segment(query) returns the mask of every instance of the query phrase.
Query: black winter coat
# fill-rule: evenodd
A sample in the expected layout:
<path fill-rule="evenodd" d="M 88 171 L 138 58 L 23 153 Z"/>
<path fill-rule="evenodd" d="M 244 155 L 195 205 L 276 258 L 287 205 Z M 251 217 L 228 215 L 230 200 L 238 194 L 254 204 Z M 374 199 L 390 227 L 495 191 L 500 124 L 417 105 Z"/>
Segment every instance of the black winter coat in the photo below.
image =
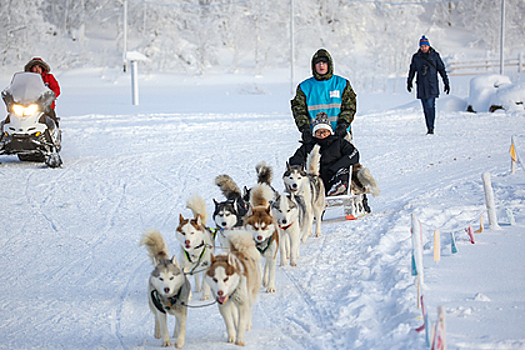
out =
<path fill-rule="evenodd" d="M 445 66 L 438 52 L 431 47 L 428 52 L 424 53 L 419 49 L 417 53 L 413 55 L 410 67 L 407 83 L 410 85 L 417 71 L 416 83 L 417 85 L 417 99 L 424 99 L 435 98 L 439 96 L 439 84 L 437 76 L 438 71 L 441 76 L 445 85 L 449 85 L 449 80 L 445 68 Z"/>
<path fill-rule="evenodd" d="M 318 139 L 314 137 L 311 141 L 304 143 L 289 160 L 289 165 L 305 165 L 307 156 L 317 143 L 321 146 L 320 152 L 321 156 L 320 165 L 320 175 L 325 185 L 329 183 L 330 178 L 341 168 L 346 168 L 359 162 L 359 152 L 350 142 L 338 136 L 332 135 L 324 139 Z"/>

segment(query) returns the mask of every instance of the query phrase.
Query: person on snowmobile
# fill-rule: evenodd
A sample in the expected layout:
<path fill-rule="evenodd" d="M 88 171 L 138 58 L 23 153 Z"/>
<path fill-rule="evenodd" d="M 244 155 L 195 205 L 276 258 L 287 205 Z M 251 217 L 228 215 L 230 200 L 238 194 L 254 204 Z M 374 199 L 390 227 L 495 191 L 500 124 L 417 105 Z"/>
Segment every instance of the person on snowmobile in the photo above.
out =
<path fill-rule="evenodd" d="M 333 61 L 328 51 L 324 49 L 319 49 L 312 58 L 311 63 L 312 76 L 300 83 L 297 87 L 295 96 L 291 101 L 291 107 L 295 123 L 302 135 L 302 140 L 306 142 L 312 139 L 313 128 L 312 123 L 318 113 L 323 112 L 327 114 L 331 123 L 332 129 L 336 135 L 346 138 L 348 141 L 352 141 L 351 124 L 354 119 L 356 111 L 356 96 L 349 81 L 343 77 L 333 74 L 334 70 Z"/>
<path fill-rule="evenodd" d="M 24 71 L 29 72 L 40 74 L 45 85 L 55 93 L 55 99 L 52 103 L 50 107 L 45 112 L 45 114 L 52 118 L 55 122 L 57 126 L 59 125 L 55 110 L 55 102 L 60 94 L 60 87 L 58 82 L 55 78 L 50 72 L 51 68 L 42 58 L 38 57 L 34 57 L 24 66 Z"/>

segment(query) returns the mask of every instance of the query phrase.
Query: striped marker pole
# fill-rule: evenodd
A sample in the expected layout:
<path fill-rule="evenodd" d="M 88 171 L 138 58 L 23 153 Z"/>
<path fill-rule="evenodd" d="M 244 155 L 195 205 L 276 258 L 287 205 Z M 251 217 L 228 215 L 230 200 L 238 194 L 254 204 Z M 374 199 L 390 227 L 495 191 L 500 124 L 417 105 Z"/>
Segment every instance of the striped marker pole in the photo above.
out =
<path fill-rule="evenodd" d="M 489 173 L 483 173 L 482 176 L 483 183 L 485 192 L 486 206 L 488 214 L 490 228 L 494 230 L 501 230 L 497 222 L 496 210 L 495 205 L 494 195 L 491 183 L 491 178 Z"/>

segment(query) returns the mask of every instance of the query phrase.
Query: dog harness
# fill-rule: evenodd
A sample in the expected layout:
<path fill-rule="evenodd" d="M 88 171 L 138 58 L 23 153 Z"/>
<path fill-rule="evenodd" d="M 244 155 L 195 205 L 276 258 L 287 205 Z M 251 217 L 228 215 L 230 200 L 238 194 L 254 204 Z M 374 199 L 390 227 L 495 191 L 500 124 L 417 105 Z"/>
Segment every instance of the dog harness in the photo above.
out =
<path fill-rule="evenodd" d="M 151 294 L 151 298 L 156 308 L 161 312 L 165 314 L 167 312 L 164 310 L 170 310 L 172 306 L 176 304 L 180 297 L 182 290 L 182 285 L 177 294 L 177 295 L 167 298 L 161 298 L 157 290 L 156 289 L 152 290 Z M 183 301 L 178 305 L 183 305 L 184 307 L 184 305 Z"/>
<path fill-rule="evenodd" d="M 258 251 L 259 251 L 261 255 L 265 253 L 271 245 L 273 235 L 266 240 L 259 243 L 256 243 L 256 247 Z M 266 245 L 265 247 L 263 246 Z"/>
<path fill-rule="evenodd" d="M 201 261 L 206 251 L 206 245 L 204 241 L 201 241 L 203 242 L 199 245 L 195 247 L 196 249 L 201 247 L 205 247 L 204 248 L 201 253 L 196 262 L 195 267 L 187 274 L 191 275 L 195 272 L 196 268 L 200 266 L 201 265 Z M 194 263 L 191 258 L 191 257 L 185 249 L 184 252 L 184 253 L 189 262 L 193 264 Z M 206 262 L 202 264 L 204 265 L 202 266 L 207 266 L 207 262 Z"/>

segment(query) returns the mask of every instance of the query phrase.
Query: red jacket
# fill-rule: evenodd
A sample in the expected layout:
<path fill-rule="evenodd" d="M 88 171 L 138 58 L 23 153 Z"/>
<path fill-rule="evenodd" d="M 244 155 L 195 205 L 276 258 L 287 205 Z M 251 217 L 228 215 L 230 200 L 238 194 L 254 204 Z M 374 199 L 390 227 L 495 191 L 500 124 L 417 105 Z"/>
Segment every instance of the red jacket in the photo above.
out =
<path fill-rule="evenodd" d="M 55 93 L 55 100 L 57 99 L 60 94 L 60 87 L 57 81 L 53 75 L 47 73 L 43 73 L 42 76 L 43 81 L 45 85 Z M 55 101 L 53 101 L 50 107 L 55 110 Z"/>

